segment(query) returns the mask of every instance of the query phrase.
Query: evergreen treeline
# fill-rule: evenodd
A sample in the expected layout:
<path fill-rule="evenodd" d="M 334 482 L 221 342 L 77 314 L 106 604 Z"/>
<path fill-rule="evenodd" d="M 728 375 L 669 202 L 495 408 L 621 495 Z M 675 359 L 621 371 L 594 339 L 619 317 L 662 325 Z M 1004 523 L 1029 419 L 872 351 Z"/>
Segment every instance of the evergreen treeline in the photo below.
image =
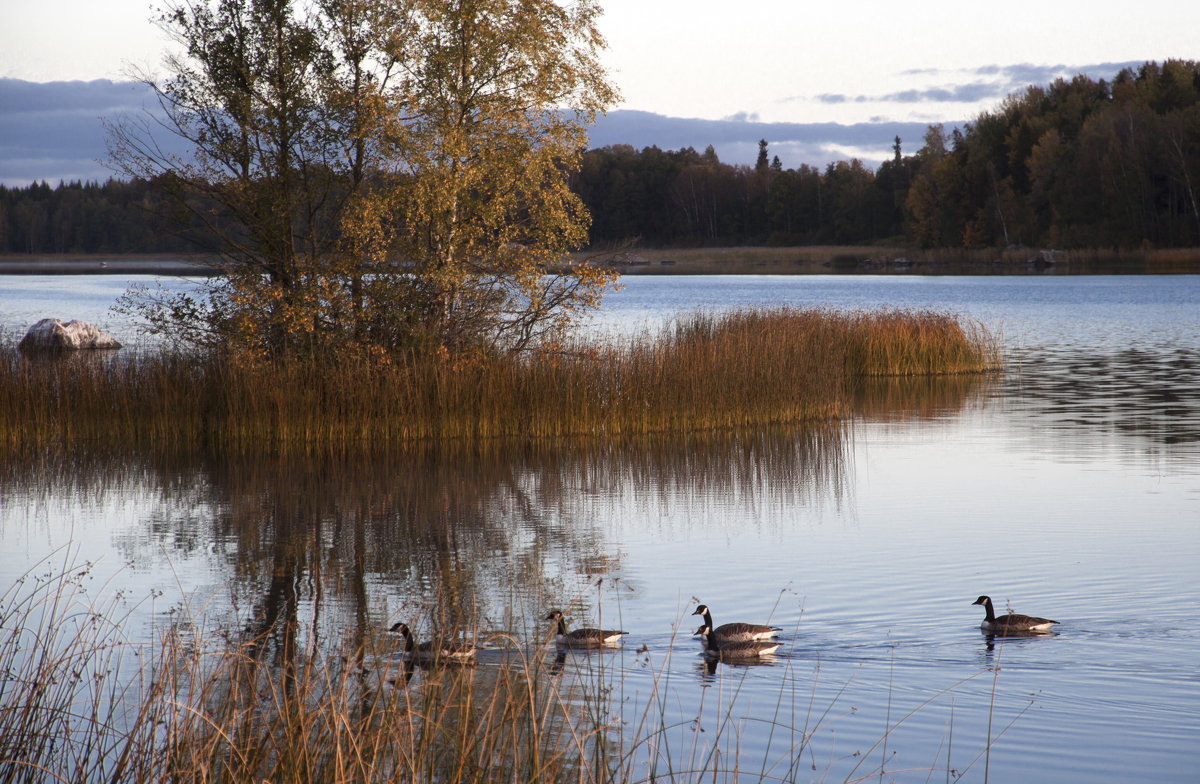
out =
<path fill-rule="evenodd" d="M 822 171 L 806 164 L 796 169 L 783 169 L 777 157 L 768 164 L 767 142 L 761 141 L 758 162 L 754 167 L 721 164 L 711 146 L 701 155 L 691 148 L 665 152 L 653 146 L 639 152 L 628 146 L 614 146 L 588 152 L 573 187 L 593 213 L 591 237 L 593 244 L 612 244 L 634 239 L 651 246 L 849 244 L 891 237 L 904 233 L 903 200 L 915 158 L 885 162 L 875 173 L 858 160 L 835 162 Z"/>
<path fill-rule="evenodd" d="M 1080 76 L 1008 97 L 995 112 L 987 112 L 950 139 L 946 149 L 923 149 L 924 159 L 907 198 L 906 229 L 911 240 L 924 247 L 977 247 L 1016 244 L 1069 248 L 1195 247 L 1200 243 L 1200 62 L 1175 60 L 1121 71 L 1111 84 Z"/>
<path fill-rule="evenodd" d="M 1111 83 L 1082 76 L 1026 89 L 948 136 L 940 125 L 930 126 L 917 153 L 903 156 L 899 137 L 894 140 L 894 157 L 873 171 L 857 160 L 785 170 L 763 141 L 754 167 L 721 163 L 711 146 L 704 152 L 613 146 L 588 152 L 571 184 L 592 212 L 591 243 L 601 247 L 635 240 L 647 246 L 851 244 L 906 241 L 924 247 L 978 247 L 1020 245 L 1066 248 L 1200 247 L 1200 62 L 1174 60 L 1121 71 Z M 153 182 L 112 180 L 103 184 L 64 183 L 53 189 L 43 182 L 23 188 L 0 188 L 0 253 L 102 253 L 181 252 L 199 249 L 167 214 Z"/>
<path fill-rule="evenodd" d="M 182 236 L 167 210 L 168 203 L 154 183 L 141 180 L 128 181 L 110 180 L 103 184 L 74 182 L 61 183 L 54 189 L 44 182 L 21 188 L 0 187 L 0 253 L 59 254 L 111 254 L 165 252 L 195 252 L 198 246 Z"/>
<path fill-rule="evenodd" d="M 166 175 L 154 180 L 136 179 L 128 180 L 110 179 L 104 183 L 61 182 L 55 189 L 43 182 L 20 188 L 0 187 L 0 253 L 21 254 L 69 254 L 210 253 L 220 245 L 216 232 L 227 231 L 231 220 L 222 206 L 200 194 L 187 192 L 186 205 L 180 201 L 181 185 Z"/>

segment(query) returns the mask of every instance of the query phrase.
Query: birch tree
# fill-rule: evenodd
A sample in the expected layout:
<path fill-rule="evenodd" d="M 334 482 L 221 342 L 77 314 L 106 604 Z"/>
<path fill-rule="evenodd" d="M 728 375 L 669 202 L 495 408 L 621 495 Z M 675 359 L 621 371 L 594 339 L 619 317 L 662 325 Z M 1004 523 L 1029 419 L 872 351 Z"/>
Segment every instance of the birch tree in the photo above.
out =
<path fill-rule="evenodd" d="M 601 10 L 592 0 L 365 0 L 186 0 L 161 10 L 157 20 L 179 42 L 179 53 L 166 59 L 166 78 L 143 77 L 159 98 L 159 113 L 110 124 L 110 156 L 120 172 L 164 183 L 212 239 L 223 271 L 200 297 L 142 298 L 140 308 L 155 329 L 198 343 L 221 343 L 241 351 L 306 355 L 331 350 L 519 351 L 559 337 L 579 312 L 595 305 L 612 276 L 596 267 L 566 264 L 567 252 L 585 244 L 590 216 L 566 184 L 587 144 L 586 127 L 617 98 L 597 57 L 605 44 L 595 25 Z M 186 141 L 189 155 L 169 155 L 157 141 L 164 130 Z"/>

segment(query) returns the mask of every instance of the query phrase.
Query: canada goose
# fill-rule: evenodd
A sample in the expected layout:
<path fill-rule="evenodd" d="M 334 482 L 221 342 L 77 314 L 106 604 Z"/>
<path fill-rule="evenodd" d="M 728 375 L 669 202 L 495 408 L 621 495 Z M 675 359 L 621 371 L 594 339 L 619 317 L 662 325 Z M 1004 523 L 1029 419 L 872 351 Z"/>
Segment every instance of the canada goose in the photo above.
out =
<path fill-rule="evenodd" d="M 568 632 L 562 612 L 558 610 L 553 610 L 547 615 L 545 620 L 556 620 L 556 644 L 561 647 L 578 648 L 596 647 L 616 644 L 628 632 L 616 630 L 606 630 L 594 628 L 581 628 Z"/>
<path fill-rule="evenodd" d="M 438 642 L 428 641 L 417 644 L 414 639 L 408 626 L 402 622 L 398 622 L 391 627 L 389 631 L 400 634 L 404 640 L 404 657 L 415 661 L 428 662 L 439 660 L 462 662 L 474 658 L 477 649 L 474 645 L 458 642 Z"/>
<path fill-rule="evenodd" d="M 692 614 L 703 616 L 705 626 L 712 630 L 718 643 L 766 640 L 774 638 L 781 628 L 767 625 L 736 622 L 714 627 L 712 618 L 708 606 L 701 603 Z"/>
<path fill-rule="evenodd" d="M 981 595 L 971 604 L 984 606 L 985 612 L 985 617 L 980 627 L 985 633 L 1002 635 L 1007 633 L 1017 634 L 1023 632 L 1046 631 L 1059 622 L 1049 619 L 1011 613 L 996 617 L 991 598 L 985 595 Z"/>
<path fill-rule="evenodd" d="M 719 643 L 715 636 L 711 631 L 711 627 L 706 624 L 698 628 L 695 634 L 703 637 L 706 644 L 706 648 L 704 653 L 706 657 L 727 661 L 753 659 L 772 654 L 780 647 L 781 643 L 776 641 L 745 640 Z"/>

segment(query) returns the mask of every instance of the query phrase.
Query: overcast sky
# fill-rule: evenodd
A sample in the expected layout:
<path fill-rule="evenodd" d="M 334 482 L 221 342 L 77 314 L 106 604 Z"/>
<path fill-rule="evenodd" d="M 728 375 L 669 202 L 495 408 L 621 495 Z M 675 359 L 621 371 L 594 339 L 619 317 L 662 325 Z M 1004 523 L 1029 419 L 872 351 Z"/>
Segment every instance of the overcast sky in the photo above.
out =
<path fill-rule="evenodd" d="M 1171 58 L 1200 59 L 1200 1 L 1164 0 L 1148 3 L 1106 0 L 1009 0 L 1004 3 L 890 2 L 863 0 L 818 3 L 791 0 L 605 0 L 601 27 L 610 44 L 604 60 L 624 97 L 617 109 L 709 121 L 752 124 L 745 137 L 790 124 L 959 123 L 995 106 L 1006 95 L 1030 84 L 1044 84 L 1056 77 L 1085 73 L 1095 78 L 1111 78 L 1122 65 Z M 155 0 L 0 0 L 0 77 L 37 82 L 128 78 L 131 67 L 157 67 L 167 41 L 149 21 Z M 825 143 L 823 156 L 882 158 L 890 152 L 890 135 L 878 143 Z M 630 143 L 675 148 L 674 140 L 630 139 Z M 743 141 L 741 146 L 752 159 L 754 144 Z M 802 163 L 780 155 L 787 167 Z"/>

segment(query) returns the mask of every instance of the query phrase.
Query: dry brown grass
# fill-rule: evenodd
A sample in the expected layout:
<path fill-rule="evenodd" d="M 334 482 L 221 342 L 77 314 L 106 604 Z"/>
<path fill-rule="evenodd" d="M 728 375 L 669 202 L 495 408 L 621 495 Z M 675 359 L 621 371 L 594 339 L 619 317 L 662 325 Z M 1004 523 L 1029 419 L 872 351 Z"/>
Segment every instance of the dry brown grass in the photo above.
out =
<path fill-rule="evenodd" d="M 657 334 L 610 344 L 559 347 L 520 357 L 477 356 L 457 359 L 411 355 L 342 358 L 316 364 L 248 362 L 228 357 L 190 357 L 164 352 L 129 357 L 80 354 L 62 357 L 26 357 L 10 346 L 0 350 L 0 448 L 12 454 L 50 446 L 111 445 L 134 448 L 164 444 L 229 451 L 344 452 L 422 441 L 544 440 L 570 437 L 620 438 L 653 434 L 682 434 L 836 419 L 852 413 L 853 391 L 863 377 L 982 373 L 999 366 L 998 341 L 983 328 L 942 313 L 895 311 L 852 313 L 821 310 L 744 310 L 718 316 L 694 315 Z"/>
<path fill-rule="evenodd" d="M 92 567 L 44 562 L 0 597 L 0 660 L 5 670 L 0 696 L 0 781 L 229 782 L 518 782 L 605 781 L 613 764 L 602 755 L 607 724 L 587 715 L 575 695 L 562 688 L 545 661 L 554 651 L 541 647 L 516 651 L 508 661 L 494 666 L 419 669 L 395 656 L 395 645 L 381 634 L 369 635 L 366 643 L 297 650 L 299 635 L 274 629 L 259 637 L 238 642 L 238 630 L 202 631 L 202 620 L 180 613 L 156 643 L 130 641 L 122 626 L 131 613 L 119 592 L 98 605 L 85 588 Z"/>
<path fill-rule="evenodd" d="M 89 587 L 91 567 L 44 561 L 0 596 L 0 781 L 235 782 L 482 784 L 486 782 L 599 784 L 652 780 L 687 782 L 741 781 L 757 772 L 773 781 L 825 780 L 808 745 L 844 713 L 808 701 L 804 709 L 784 686 L 772 727 L 767 759 L 749 759 L 741 749 L 742 724 L 731 699 L 716 706 L 696 733 L 699 717 L 677 715 L 661 679 L 670 669 L 657 670 L 649 698 L 629 715 L 612 705 L 625 673 L 602 656 L 582 655 L 567 675 L 542 636 L 524 644 L 509 635 L 490 639 L 490 658 L 474 666 L 420 668 L 396 657 L 396 647 L 379 629 L 339 640 L 317 640 L 303 620 L 287 614 L 256 637 L 234 618 L 218 628 L 182 608 L 156 627 L 156 641 L 131 640 L 125 636 L 140 603 L 109 586 Z M 887 719 L 884 735 L 857 760 L 846 781 L 874 777 L 873 752 L 882 746 L 881 779 L 887 764 L 887 739 L 891 731 L 975 676 L 971 675 L 920 702 L 903 716 Z M 1006 729 L 988 735 L 989 745 L 959 773 L 972 767 Z M 923 773 L 949 772 L 949 751 L 945 769 L 933 764 Z"/>

